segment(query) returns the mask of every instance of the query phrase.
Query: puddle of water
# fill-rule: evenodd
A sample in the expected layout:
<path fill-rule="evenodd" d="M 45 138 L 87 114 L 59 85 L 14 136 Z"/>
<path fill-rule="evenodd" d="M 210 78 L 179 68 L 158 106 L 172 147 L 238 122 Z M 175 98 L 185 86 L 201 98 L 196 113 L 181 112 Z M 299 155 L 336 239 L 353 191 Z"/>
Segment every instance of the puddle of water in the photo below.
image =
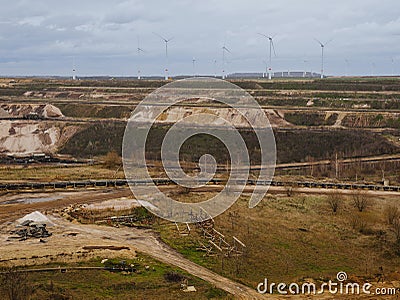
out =
<path fill-rule="evenodd" d="M 54 196 L 52 197 L 43 197 L 29 198 L 25 198 L 15 199 L 3 202 L 0 203 L 0 205 L 11 204 L 28 204 L 44 202 L 53 201 L 58 200 L 64 198 L 61 196 Z"/>

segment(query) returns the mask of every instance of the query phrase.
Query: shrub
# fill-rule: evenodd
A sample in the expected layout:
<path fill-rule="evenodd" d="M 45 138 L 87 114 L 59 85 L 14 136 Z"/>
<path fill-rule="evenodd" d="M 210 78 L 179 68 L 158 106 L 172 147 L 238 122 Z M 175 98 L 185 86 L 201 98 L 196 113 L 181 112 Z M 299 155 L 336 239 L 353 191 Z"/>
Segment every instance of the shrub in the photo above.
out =
<path fill-rule="evenodd" d="M 370 226 L 370 223 L 367 218 L 366 215 L 363 215 L 359 213 L 356 214 L 355 214 L 351 217 L 350 221 L 352 228 L 362 234 L 369 235 L 374 233 Z"/>
<path fill-rule="evenodd" d="M 387 205 L 385 209 L 385 217 L 389 225 L 394 225 L 392 224 L 400 218 L 400 212 L 397 206 L 391 205 Z"/>
<path fill-rule="evenodd" d="M 179 273 L 175 272 L 171 271 L 173 272 L 166 272 L 164 275 L 164 279 L 169 282 L 182 282 L 185 278 L 185 276 Z"/>
<path fill-rule="evenodd" d="M 371 201 L 365 193 L 365 192 L 357 190 L 355 190 L 352 194 L 352 200 L 354 205 L 360 213 L 364 211 L 371 205 Z"/>
<path fill-rule="evenodd" d="M 122 160 L 120 156 L 115 151 L 111 151 L 107 153 L 107 154 L 104 158 L 104 166 L 110 169 L 114 169 L 116 167 L 121 165 L 122 164 Z"/>
<path fill-rule="evenodd" d="M 343 204 L 343 199 L 341 195 L 337 193 L 333 193 L 327 196 L 327 202 L 332 210 L 333 213 L 336 213 Z"/>

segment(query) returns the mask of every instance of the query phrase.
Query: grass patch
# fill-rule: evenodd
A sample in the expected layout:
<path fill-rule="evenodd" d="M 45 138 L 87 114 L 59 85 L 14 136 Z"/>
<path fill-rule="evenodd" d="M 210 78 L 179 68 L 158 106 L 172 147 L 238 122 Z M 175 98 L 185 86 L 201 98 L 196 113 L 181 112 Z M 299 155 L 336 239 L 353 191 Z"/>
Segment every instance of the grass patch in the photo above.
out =
<path fill-rule="evenodd" d="M 143 254 L 139 254 L 136 258 L 123 260 L 123 264 L 127 266 L 132 266 L 132 272 L 112 272 L 104 270 L 70 270 L 64 273 L 54 272 L 28 273 L 27 280 L 33 289 L 33 293 L 31 299 L 153 299 L 156 297 L 158 299 L 232 299 L 232 297 L 224 291 L 217 289 L 208 283 L 181 270 L 159 262 Z M 71 267 L 84 264 L 86 266 L 117 266 L 121 265 L 121 259 L 116 259 L 108 260 L 105 265 L 100 264 L 101 257 L 87 262 L 64 264 L 63 267 Z M 186 279 L 189 285 L 194 285 L 197 291 L 193 293 L 186 293 L 181 290 L 181 281 Z M 41 267 L 56 267 L 61 264 L 53 263 Z M 170 280 L 170 274 L 175 274 L 179 280 Z M 0 285 L 0 290 L 4 296 L 6 287 Z"/>
<path fill-rule="evenodd" d="M 336 124 L 335 123 L 336 121 L 338 116 L 337 114 L 333 114 L 326 118 L 326 114 L 324 113 L 320 113 L 298 112 L 294 112 L 292 113 L 285 113 L 285 119 L 289 122 L 295 125 L 304 126 L 319 126 L 326 125 L 324 126 Z"/>

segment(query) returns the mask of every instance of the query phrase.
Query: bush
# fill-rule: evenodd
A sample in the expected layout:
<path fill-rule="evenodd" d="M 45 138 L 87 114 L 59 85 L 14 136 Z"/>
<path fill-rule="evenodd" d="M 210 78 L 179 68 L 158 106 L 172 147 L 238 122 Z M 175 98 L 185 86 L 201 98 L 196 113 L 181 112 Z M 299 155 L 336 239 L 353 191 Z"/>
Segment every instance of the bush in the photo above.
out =
<path fill-rule="evenodd" d="M 387 205 L 385 209 L 385 217 L 389 225 L 394 225 L 392 224 L 400 218 L 400 212 L 397 206 L 391 205 Z"/>
<path fill-rule="evenodd" d="M 355 190 L 352 194 L 352 200 L 354 205 L 360 213 L 364 211 L 371 205 L 371 201 L 365 193 L 365 192 L 357 190 Z"/>
<path fill-rule="evenodd" d="M 175 272 L 171 271 L 173 272 L 168 272 L 164 274 L 164 279 L 169 282 L 182 282 L 185 278 L 185 276 L 179 273 Z"/>
<path fill-rule="evenodd" d="M 374 233 L 370 226 L 370 222 L 368 220 L 366 216 L 359 213 L 356 213 L 358 214 L 354 214 L 351 218 L 350 221 L 352 228 L 362 234 L 369 235 Z"/>
<path fill-rule="evenodd" d="M 337 193 L 333 193 L 327 196 L 327 202 L 332 210 L 333 213 L 336 213 L 343 204 L 343 199 L 341 195 Z"/>
<path fill-rule="evenodd" d="M 104 166 L 110 169 L 113 169 L 122 164 L 122 160 L 120 156 L 115 151 L 111 151 L 107 153 L 107 154 L 104 158 Z"/>

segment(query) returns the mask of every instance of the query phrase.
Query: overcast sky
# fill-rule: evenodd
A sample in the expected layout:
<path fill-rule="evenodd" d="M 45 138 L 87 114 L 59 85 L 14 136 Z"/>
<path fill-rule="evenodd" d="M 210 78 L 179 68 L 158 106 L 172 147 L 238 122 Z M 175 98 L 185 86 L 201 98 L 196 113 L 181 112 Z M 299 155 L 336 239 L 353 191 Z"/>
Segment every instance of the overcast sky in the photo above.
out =
<path fill-rule="evenodd" d="M 222 73 L 222 46 L 229 48 L 225 69 L 229 72 L 262 72 L 265 67 L 263 61 L 267 59 L 267 40 L 256 33 L 275 36 L 276 57 L 273 57 L 273 70 L 278 71 L 320 71 L 321 49 L 314 38 L 325 42 L 333 39 L 325 48 L 325 73 L 334 75 L 351 74 L 400 74 L 400 0 L 338 0 L 334 1 L 318 0 L 282 0 L 278 1 L 254 0 L 205 0 L 201 1 L 183 0 L 135 0 L 121 1 L 117 0 L 21 1 L 10 1 L 0 0 L 0 75 L 71 75 L 74 56 L 78 75 L 136 75 L 139 65 L 144 75 L 161 75 L 166 63 L 164 42 L 152 32 L 156 32 L 168 38 L 173 37 L 169 44 L 169 68 L 172 75 L 193 73 L 192 60 L 195 56 L 195 73 L 205 74 Z M 138 39 L 144 52 L 137 55 Z"/>

